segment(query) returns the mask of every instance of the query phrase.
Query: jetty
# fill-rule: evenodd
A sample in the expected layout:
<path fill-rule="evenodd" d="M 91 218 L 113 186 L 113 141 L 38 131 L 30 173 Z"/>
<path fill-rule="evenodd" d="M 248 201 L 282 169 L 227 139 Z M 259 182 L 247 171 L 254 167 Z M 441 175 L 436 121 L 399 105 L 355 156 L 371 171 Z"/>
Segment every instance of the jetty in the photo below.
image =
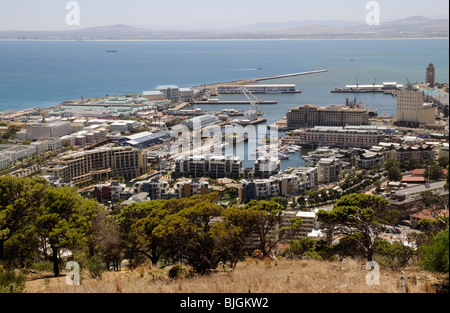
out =
<path fill-rule="evenodd" d="M 210 100 L 199 101 L 195 101 L 191 104 L 200 105 L 250 105 L 253 103 L 249 101 L 232 100 L 234 101 L 228 100 L 224 100 L 218 101 L 220 100 L 208 99 Z M 259 100 L 261 101 L 254 101 L 259 105 L 263 105 L 276 104 L 279 102 L 277 101 L 266 100 L 268 101 Z"/>

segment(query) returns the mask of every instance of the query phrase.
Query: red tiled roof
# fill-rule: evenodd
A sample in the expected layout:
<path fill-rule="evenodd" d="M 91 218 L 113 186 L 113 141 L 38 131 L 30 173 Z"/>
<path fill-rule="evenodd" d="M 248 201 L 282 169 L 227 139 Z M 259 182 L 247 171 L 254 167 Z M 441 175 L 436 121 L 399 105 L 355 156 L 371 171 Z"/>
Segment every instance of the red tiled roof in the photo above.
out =
<path fill-rule="evenodd" d="M 402 182 L 418 182 L 416 183 L 422 182 L 426 182 L 426 178 L 422 176 L 412 176 L 408 177 L 404 177 L 402 178 Z"/>

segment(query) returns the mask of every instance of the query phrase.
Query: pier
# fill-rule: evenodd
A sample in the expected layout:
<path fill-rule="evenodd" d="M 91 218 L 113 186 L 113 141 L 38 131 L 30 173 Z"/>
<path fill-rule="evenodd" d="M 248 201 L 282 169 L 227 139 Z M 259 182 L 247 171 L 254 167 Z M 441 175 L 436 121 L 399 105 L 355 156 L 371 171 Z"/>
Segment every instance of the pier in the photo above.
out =
<path fill-rule="evenodd" d="M 259 82 L 260 81 L 271 80 L 276 79 L 287 78 L 291 77 L 307 75 L 323 73 L 328 72 L 328 69 L 324 69 L 320 70 L 312 71 L 296 73 L 281 75 L 275 76 L 271 76 L 254 79 L 254 80 Z"/>
<path fill-rule="evenodd" d="M 198 105 L 215 105 L 213 104 L 220 105 L 249 105 L 253 104 L 249 101 L 233 101 L 225 100 L 221 101 L 215 100 L 208 99 L 210 100 L 202 101 L 194 101 L 193 104 Z M 256 104 L 261 105 L 277 104 L 279 102 L 277 101 L 261 101 L 261 100 L 256 102 Z"/>

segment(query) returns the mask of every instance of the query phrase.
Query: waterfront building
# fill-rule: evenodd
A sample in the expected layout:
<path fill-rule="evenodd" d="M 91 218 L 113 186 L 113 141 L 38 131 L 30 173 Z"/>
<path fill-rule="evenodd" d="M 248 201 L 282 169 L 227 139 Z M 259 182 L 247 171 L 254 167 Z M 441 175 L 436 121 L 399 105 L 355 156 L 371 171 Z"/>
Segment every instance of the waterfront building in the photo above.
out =
<path fill-rule="evenodd" d="M 382 132 L 374 130 L 358 130 L 346 129 L 342 127 L 316 127 L 314 128 L 296 131 L 294 134 L 298 139 L 298 144 L 302 146 L 310 146 L 314 147 L 319 146 L 342 147 L 365 147 L 369 148 L 383 141 L 385 137 Z"/>
<path fill-rule="evenodd" d="M 279 173 L 280 169 L 280 160 L 278 157 L 274 157 L 268 156 L 264 155 L 266 156 L 259 156 L 255 162 L 254 173 L 254 177 L 259 178 L 268 178 L 271 176 L 276 175 Z"/>
<path fill-rule="evenodd" d="M 423 98 L 423 92 L 416 90 L 404 90 L 397 93 L 397 111 L 395 119 L 397 123 L 409 123 L 414 125 L 427 124 L 434 124 L 436 117 L 436 108 L 430 103 L 424 103 Z"/>
<path fill-rule="evenodd" d="M 43 139 L 59 138 L 66 135 L 70 134 L 71 130 L 70 126 L 70 122 L 60 121 L 62 122 L 46 123 L 48 122 L 42 123 L 27 123 L 26 128 L 27 136 L 27 140 L 34 141 L 34 140 Z"/>
<path fill-rule="evenodd" d="M 165 100 L 169 100 L 173 102 L 179 102 L 180 100 L 180 89 L 178 86 L 174 85 L 159 85 L 154 88 L 154 91 L 158 91 L 162 93 Z"/>
<path fill-rule="evenodd" d="M 219 118 L 216 116 L 211 114 L 207 114 L 205 115 L 197 116 L 188 120 L 182 122 L 182 124 L 190 128 L 193 128 L 195 124 L 196 125 L 198 124 L 202 128 L 206 126 L 214 124 L 218 122 L 219 122 Z"/>
<path fill-rule="evenodd" d="M 148 100 L 151 101 L 155 101 L 166 100 L 164 99 L 164 95 L 161 91 L 157 90 L 154 90 L 152 91 L 144 91 L 142 96 Z"/>
<path fill-rule="evenodd" d="M 256 94 L 257 93 L 296 93 L 301 92 L 296 89 L 296 84 L 272 84 L 270 85 L 224 85 L 218 86 L 218 90 L 217 90 L 219 94 L 238 94 L 243 93 L 243 89 L 246 89 L 248 92 Z"/>
<path fill-rule="evenodd" d="M 326 107 L 321 107 L 314 105 L 308 104 L 289 110 L 286 117 L 287 119 L 287 127 L 291 130 L 304 127 L 323 126 L 342 126 L 352 125 L 357 126 L 369 124 L 369 113 L 366 109 L 353 108 L 343 105 L 333 105 Z"/>

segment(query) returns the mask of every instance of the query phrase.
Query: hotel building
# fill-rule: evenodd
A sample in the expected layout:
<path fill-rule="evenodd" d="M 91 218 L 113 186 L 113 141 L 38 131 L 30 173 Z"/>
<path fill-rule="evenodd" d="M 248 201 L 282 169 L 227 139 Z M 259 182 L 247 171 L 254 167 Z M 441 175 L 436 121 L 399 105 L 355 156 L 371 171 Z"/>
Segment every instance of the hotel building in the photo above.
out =
<path fill-rule="evenodd" d="M 366 109 L 351 108 L 344 105 L 332 105 L 325 108 L 313 105 L 307 104 L 290 110 L 289 110 L 286 117 L 287 119 L 287 127 L 291 130 L 304 127 L 323 126 L 343 126 L 350 125 L 357 126 L 369 124 L 369 113 Z"/>

